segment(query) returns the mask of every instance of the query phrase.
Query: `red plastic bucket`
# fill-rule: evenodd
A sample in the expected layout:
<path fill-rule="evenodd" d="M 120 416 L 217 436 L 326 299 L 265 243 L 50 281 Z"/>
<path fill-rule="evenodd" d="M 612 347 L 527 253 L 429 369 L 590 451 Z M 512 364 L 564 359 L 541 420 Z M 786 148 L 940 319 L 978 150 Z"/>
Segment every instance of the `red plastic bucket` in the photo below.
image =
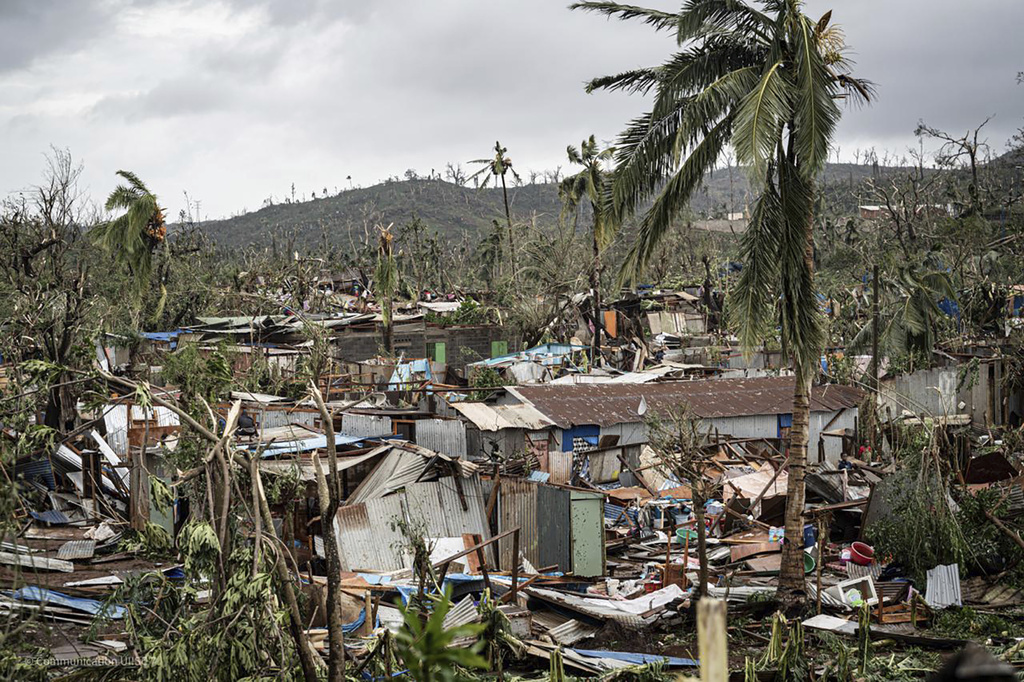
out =
<path fill-rule="evenodd" d="M 861 542 L 853 542 L 850 548 L 850 559 L 853 563 L 864 566 L 872 565 L 874 558 L 874 549 L 870 546 Z"/>

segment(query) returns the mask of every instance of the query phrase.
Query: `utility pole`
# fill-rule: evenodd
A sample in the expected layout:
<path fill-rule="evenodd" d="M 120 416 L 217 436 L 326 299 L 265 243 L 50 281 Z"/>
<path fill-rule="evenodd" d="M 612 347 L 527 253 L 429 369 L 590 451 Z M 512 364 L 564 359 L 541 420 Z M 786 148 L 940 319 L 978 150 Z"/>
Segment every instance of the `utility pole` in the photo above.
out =
<path fill-rule="evenodd" d="M 872 373 L 871 388 L 873 392 L 873 404 L 870 437 L 870 452 L 869 461 L 874 458 L 876 449 L 878 426 L 877 422 L 878 418 L 879 370 L 879 268 L 875 263 L 872 274 L 872 359 L 871 363 Z"/>

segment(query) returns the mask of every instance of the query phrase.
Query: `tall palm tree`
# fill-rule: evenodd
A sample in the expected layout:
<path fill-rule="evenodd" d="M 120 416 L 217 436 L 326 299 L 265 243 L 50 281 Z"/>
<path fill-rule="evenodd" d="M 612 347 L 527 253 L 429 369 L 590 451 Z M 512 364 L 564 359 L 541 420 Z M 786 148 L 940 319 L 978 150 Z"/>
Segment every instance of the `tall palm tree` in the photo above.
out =
<path fill-rule="evenodd" d="M 166 228 L 163 210 L 159 205 L 157 198 L 135 174 L 129 171 L 119 170 L 115 173 L 127 182 L 116 187 L 107 198 L 105 205 L 107 211 L 124 210 L 120 216 L 93 228 L 90 235 L 95 244 L 114 256 L 117 261 L 125 266 L 133 278 L 138 292 L 143 290 L 149 281 L 152 270 L 152 255 L 166 237 Z"/>
<path fill-rule="evenodd" d="M 507 156 L 507 149 L 501 145 L 500 141 L 496 141 L 494 149 L 495 153 L 493 158 L 478 159 L 468 162 L 482 166 L 467 179 L 474 180 L 481 177 L 479 184 L 480 188 L 486 188 L 490 181 L 495 178 L 500 180 L 503 195 L 505 215 L 507 223 L 509 256 L 512 272 L 515 273 L 515 252 L 513 238 L 513 230 L 507 191 L 506 174 L 510 173 L 518 183 L 521 179 L 513 167 L 512 159 Z"/>
<path fill-rule="evenodd" d="M 591 362 L 596 365 L 600 357 L 601 336 L 603 324 L 600 293 L 601 255 L 614 236 L 617 227 L 608 200 L 612 184 L 612 175 L 604 167 L 614 154 L 614 147 L 600 150 L 592 134 L 588 139 L 583 141 L 579 149 L 571 145 L 566 148 L 570 163 L 583 167 L 577 174 L 566 177 L 560 185 L 559 192 L 563 202 L 564 211 L 577 217 L 582 201 L 589 203 L 592 213 L 592 226 L 591 230 L 593 254 L 593 261 L 590 268 L 590 279 L 594 328 Z"/>
<path fill-rule="evenodd" d="M 840 116 L 837 98 L 869 99 L 870 85 L 850 75 L 841 31 L 830 25 L 831 12 L 814 22 L 802 12 L 801 0 L 687 0 L 677 14 L 606 2 L 582 2 L 572 7 L 627 19 L 639 19 L 660 31 L 674 31 L 680 49 L 663 64 L 594 79 L 587 90 L 608 89 L 653 95 L 652 109 L 632 121 L 621 136 L 617 148 L 612 206 L 619 219 L 636 212 L 645 201 L 654 201 L 640 219 L 637 237 L 624 262 L 623 278 L 634 282 L 663 236 L 730 144 L 751 176 L 751 186 L 759 195 L 742 243 L 745 266 L 733 297 L 733 319 L 745 348 L 754 348 L 779 321 L 784 345 L 794 363 L 795 379 L 785 536 L 794 540 L 784 545 L 779 598 L 792 602 L 803 597 L 802 538 L 810 390 L 824 338 L 813 280 L 813 239 L 814 181 L 828 158 L 831 139 Z"/>

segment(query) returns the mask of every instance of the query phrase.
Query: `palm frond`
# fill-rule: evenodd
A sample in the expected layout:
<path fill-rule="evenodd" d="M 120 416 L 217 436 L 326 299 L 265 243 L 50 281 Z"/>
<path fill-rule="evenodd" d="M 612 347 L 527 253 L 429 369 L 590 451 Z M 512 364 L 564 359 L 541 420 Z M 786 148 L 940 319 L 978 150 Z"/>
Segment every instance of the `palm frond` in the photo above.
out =
<path fill-rule="evenodd" d="M 824 341 L 817 293 L 813 283 L 812 256 L 808 251 L 814 249 L 809 230 L 813 214 L 813 191 L 811 185 L 787 159 L 780 164 L 778 171 L 782 223 L 778 227 L 780 234 L 779 244 L 780 316 L 784 342 L 792 354 L 794 363 L 809 369 L 819 360 Z"/>
<path fill-rule="evenodd" d="M 610 18 L 615 17 L 625 20 L 642 19 L 644 23 L 653 27 L 658 31 L 676 28 L 677 18 L 675 14 L 653 9 L 630 5 L 625 5 L 613 2 L 602 2 L 592 1 L 574 3 L 569 6 L 570 10 L 582 10 L 602 14 Z"/>
<path fill-rule="evenodd" d="M 656 119 L 649 113 L 635 119 L 619 137 L 616 146 L 615 183 L 613 189 L 613 206 L 617 217 L 622 220 L 633 214 L 637 206 L 654 194 L 673 170 L 673 149 L 683 117 L 686 102 L 680 102 L 678 109 L 667 116 Z"/>
<path fill-rule="evenodd" d="M 737 109 L 733 146 L 739 163 L 748 167 L 755 178 L 764 177 L 768 165 L 774 156 L 779 140 L 782 126 L 790 114 L 789 86 L 782 72 L 783 64 L 782 60 L 772 63 L 765 69 L 757 86 L 741 100 Z"/>
<path fill-rule="evenodd" d="M 600 89 L 612 91 L 624 91 L 630 93 L 646 94 L 659 82 L 660 72 L 659 68 L 641 68 L 612 75 L 595 78 L 586 83 L 585 89 L 588 94 Z"/>
<path fill-rule="evenodd" d="M 741 259 L 744 264 L 737 286 L 732 293 L 731 316 L 738 337 L 745 353 L 754 349 L 764 340 L 774 323 L 779 275 L 779 226 L 782 222 L 781 200 L 776 186 L 772 178 L 774 171 L 769 169 L 763 190 L 755 206 L 741 244 Z"/>
<path fill-rule="evenodd" d="M 713 169 L 731 133 L 732 119 L 728 116 L 717 123 L 691 151 L 682 165 L 660 192 L 640 224 L 636 238 L 621 267 L 619 275 L 619 283 L 635 283 L 660 240 L 670 229 L 673 221 L 689 201 L 693 193 L 703 180 L 706 174 Z"/>
<path fill-rule="evenodd" d="M 841 114 L 834 98 L 836 93 L 834 83 L 828 72 L 814 36 L 814 27 L 806 16 L 800 15 L 796 18 L 794 30 L 797 49 L 796 74 L 794 147 L 799 161 L 799 168 L 806 178 L 813 180 L 824 166 L 829 156 L 830 142 Z"/>
<path fill-rule="evenodd" d="M 677 40 L 679 44 L 702 37 L 706 34 L 733 28 L 739 32 L 765 36 L 769 34 L 774 23 L 770 17 L 739 0 L 687 0 L 678 16 L 677 27 Z"/>

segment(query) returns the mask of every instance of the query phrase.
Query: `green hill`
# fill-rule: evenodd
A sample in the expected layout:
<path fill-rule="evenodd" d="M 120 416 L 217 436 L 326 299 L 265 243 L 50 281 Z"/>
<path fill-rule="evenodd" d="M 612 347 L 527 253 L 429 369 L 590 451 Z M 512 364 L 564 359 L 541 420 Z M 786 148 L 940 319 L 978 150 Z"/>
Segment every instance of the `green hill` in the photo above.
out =
<path fill-rule="evenodd" d="M 493 220 L 503 220 L 504 212 L 500 188 L 474 189 L 435 179 L 415 179 L 404 181 L 389 181 L 370 187 L 345 190 L 336 195 L 305 201 L 273 204 L 256 211 L 227 219 L 204 222 L 203 226 L 209 236 L 221 246 L 269 245 L 273 237 L 281 246 L 289 242 L 299 249 L 320 243 L 325 232 L 332 242 L 346 246 L 350 240 L 359 241 L 377 225 L 403 224 L 418 216 L 431 232 L 437 231 L 446 240 L 454 241 L 465 237 L 475 242 L 490 227 Z M 743 169 L 734 167 L 730 175 L 729 169 L 720 169 L 707 177 L 705 185 L 694 198 L 692 210 L 697 218 L 718 218 L 727 212 L 743 210 L 750 201 L 747 177 Z M 901 169 L 849 164 L 829 164 L 820 180 L 829 200 L 841 211 L 855 211 L 863 182 L 875 173 L 893 173 Z M 561 207 L 556 184 L 538 183 L 509 188 L 511 209 L 516 220 L 535 218 L 539 225 L 556 222 Z"/>

